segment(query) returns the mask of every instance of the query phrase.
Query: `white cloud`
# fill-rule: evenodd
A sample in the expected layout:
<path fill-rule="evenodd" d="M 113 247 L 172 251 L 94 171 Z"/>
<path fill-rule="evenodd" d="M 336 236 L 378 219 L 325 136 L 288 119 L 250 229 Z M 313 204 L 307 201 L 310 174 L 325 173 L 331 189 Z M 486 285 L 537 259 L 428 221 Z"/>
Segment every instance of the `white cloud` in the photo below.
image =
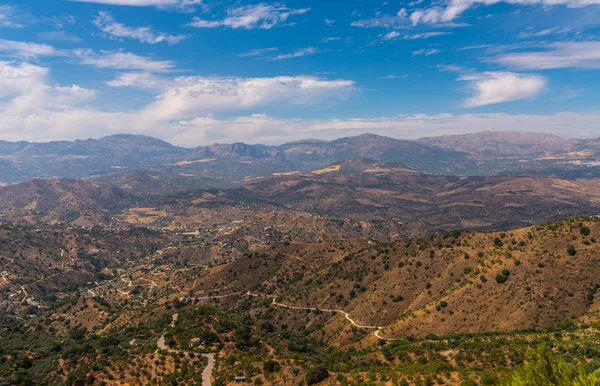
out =
<path fill-rule="evenodd" d="M 584 41 L 580 42 L 558 42 L 549 44 L 545 46 L 545 50 L 541 51 L 520 52 L 503 54 L 495 57 L 491 61 L 516 69 L 527 70 L 538 70 L 570 68 L 596 69 L 600 68 L 600 42 L 594 41 Z"/>
<path fill-rule="evenodd" d="M 320 40 L 324 43 L 327 43 L 341 40 L 343 38 L 339 37 L 325 37 Z"/>
<path fill-rule="evenodd" d="M 169 60 L 156 60 L 146 57 L 140 56 L 127 52 L 114 52 L 104 51 L 98 52 L 88 49 L 79 49 L 70 51 L 70 55 L 76 59 L 80 64 L 93 66 L 97 68 L 106 69 L 131 70 L 136 70 L 148 72 L 167 72 L 175 69 L 175 63 Z"/>
<path fill-rule="evenodd" d="M 38 89 L 40 84 L 43 84 L 44 79 L 48 73 L 48 69 L 27 63 L 16 64 L 8 62 L 4 62 L 0 61 L 0 99 L 11 97 L 13 97 L 22 93 L 28 93 Z"/>
<path fill-rule="evenodd" d="M 60 106 L 70 107 L 74 105 L 83 104 L 93 100 L 97 96 L 97 91 L 95 90 L 84 88 L 77 85 L 73 85 L 71 86 L 56 86 L 51 89 L 53 95 L 52 102 Z"/>
<path fill-rule="evenodd" d="M 444 114 L 431 115 L 419 114 L 387 118 L 365 119 L 360 118 L 348 119 L 315 120 L 293 119 L 280 119 L 262 114 L 256 114 L 220 120 L 210 116 L 201 116 L 189 120 L 174 122 L 163 128 L 161 133 L 169 133 L 164 139 L 183 146 L 241 141 L 251 143 L 278 144 L 308 138 L 326 139 L 330 140 L 342 137 L 362 134 L 367 132 L 396 138 L 415 139 L 430 136 L 471 133 L 484 131 L 504 131 L 509 130 L 526 132 L 531 131 L 547 132 L 571 138 L 581 137 L 586 138 L 600 136 L 600 129 L 597 124 L 600 117 L 600 111 L 595 112 L 581 113 L 560 112 L 555 114 L 539 115 L 494 113 L 486 114 L 466 114 L 462 115 Z"/>
<path fill-rule="evenodd" d="M 75 2 L 96 3 L 101 4 L 123 6 L 128 6 L 145 7 L 152 6 L 163 9 L 170 8 L 176 8 L 186 10 L 191 10 L 194 6 L 202 4 L 202 0 L 70 0 Z"/>
<path fill-rule="evenodd" d="M 411 40 L 422 39 L 426 39 L 439 36 L 449 35 L 452 33 L 450 32 L 440 32 L 435 31 L 431 32 L 412 34 L 407 34 L 403 36 L 403 39 Z"/>
<path fill-rule="evenodd" d="M 217 119 L 212 114 L 216 112 L 255 109 L 280 103 L 303 104 L 319 103 L 325 99 L 342 97 L 355 87 L 352 81 L 307 77 L 243 78 L 206 78 L 190 77 L 175 79 L 164 85 L 169 88 L 143 109 L 135 111 L 106 112 L 80 105 L 93 99 L 97 92 L 76 86 L 47 86 L 48 69 L 26 63 L 18 64 L 0 61 L 0 138 L 8 140 L 70 140 L 80 138 L 97 137 L 117 133 L 135 133 L 156 136 L 182 146 L 192 146 L 217 142 L 281 143 L 306 138 L 331 139 L 368 132 L 399 138 L 415 139 L 419 137 L 491 130 L 542 131 L 570 137 L 600 137 L 600 112 L 576 113 L 564 112 L 540 115 L 494 113 L 455 115 L 449 114 L 427 115 L 422 114 L 372 119 L 355 118 L 322 120 L 282 119 L 260 114 L 254 114 L 226 119 Z"/>
<path fill-rule="evenodd" d="M 307 47 L 305 48 L 299 49 L 291 53 L 287 54 L 282 54 L 269 59 L 271 61 L 275 61 L 293 58 L 301 57 L 310 55 L 314 55 L 322 52 L 324 52 L 314 47 Z"/>
<path fill-rule="evenodd" d="M 408 23 L 407 16 L 408 16 L 407 11 L 404 7 L 395 15 L 379 15 L 373 18 L 365 19 L 352 22 L 350 26 L 365 28 L 375 28 L 379 27 L 384 28 L 394 28 L 407 27 Z"/>
<path fill-rule="evenodd" d="M 62 31 L 52 31 L 42 32 L 38 34 L 39 38 L 43 40 L 56 41 L 68 42 L 73 43 L 79 43 L 83 40 L 76 36 L 67 33 L 61 30 Z"/>
<path fill-rule="evenodd" d="M 6 5 L 0 5 L 0 27 L 7 28 L 24 28 L 23 20 L 22 16 L 18 13 L 16 8 L 14 6 Z"/>
<path fill-rule="evenodd" d="M 128 27 L 121 23 L 116 22 L 110 13 L 106 12 L 100 12 L 97 18 L 93 22 L 100 30 L 112 38 L 125 38 L 137 40 L 143 43 L 154 44 L 165 42 L 172 44 L 176 44 L 189 37 L 185 35 L 172 35 L 154 31 L 149 27 Z"/>
<path fill-rule="evenodd" d="M 526 30 L 521 32 L 518 36 L 520 38 L 543 37 L 556 34 L 563 35 L 573 32 L 573 29 L 563 28 L 554 27 L 540 30 L 536 30 L 532 28 Z"/>
<path fill-rule="evenodd" d="M 165 90 L 176 83 L 172 80 L 157 76 L 151 73 L 143 72 L 128 72 L 119 75 L 118 77 L 110 81 L 106 82 L 107 85 L 113 87 L 127 87 L 152 90 Z"/>
<path fill-rule="evenodd" d="M 42 56 L 52 56 L 56 54 L 56 50 L 52 46 L 45 44 L 41 44 L 0 39 L 0 51 L 10 57 L 23 58 L 27 59 L 36 58 Z"/>
<path fill-rule="evenodd" d="M 306 14 L 311 8 L 297 9 L 290 9 L 283 5 L 279 4 L 270 4 L 260 3 L 260 4 L 237 7 L 228 9 L 226 18 L 219 20 L 206 20 L 196 17 L 187 25 L 198 28 L 213 28 L 223 26 L 235 29 L 241 28 L 244 29 L 269 29 L 281 23 L 285 23 L 290 16 Z"/>
<path fill-rule="evenodd" d="M 331 27 L 335 24 L 335 20 L 331 19 L 326 19 L 324 20 L 327 25 Z"/>
<path fill-rule="evenodd" d="M 477 107 L 525 99 L 535 96 L 545 89 L 548 81 L 543 77 L 531 74 L 519 74 L 511 72 L 485 72 L 481 73 L 464 74 L 459 76 L 458 80 L 468 82 L 468 87 L 475 94 L 464 102 L 464 107 Z"/>
<path fill-rule="evenodd" d="M 5 131 L 13 131 L 16 135 L 20 130 L 24 130 L 29 121 L 37 119 L 46 114 L 57 114 L 76 105 L 85 104 L 95 97 L 97 91 L 88 89 L 75 85 L 68 87 L 57 86 L 53 87 L 48 86 L 46 80 L 48 73 L 48 69 L 43 67 L 26 63 L 17 64 L 6 62 L 0 62 L 0 126 Z M 43 138 L 43 130 L 41 126 L 35 133 Z M 30 134 L 23 131 L 24 135 Z"/>
<path fill-rule="evenodd" d="M 241 57 L 253 57 L 262 56 L 267 53 L 276 51 L 279 49 L 276 47 L 269 47 L 271 48 L 267 48 L 255 49 L 240 55 L 238 56 Z"/>
<path fill-rule="evenodd" d="M 172 80 L 162 79 L 152 75 L 133 77 L 121 77 L 114 81 L 114 86 L 143 87 L 161 89 L 161 93 L 142 109 L 117 112 L 104 112 L 91 107 L 85 108 L 80 106 L 94 99 L 96 91 L 77 86 L 47 86 L 48 69 L 30 64 L 17 65 L 0 61 L 0 128 L 0 136 L 5 139 L 68 139 L 94 137 L 120 132 L 143 133 L 150 135 L 173 138 L 178 133 L 173 129 L 180 127 L 179 123 L 220 112 L 242 111 L 263 106 L 275 106 L 283 104 L 310 105 L 333 99 L 343 98 L 354 89 L 354 82 L 345 80 L 331 80 L 308 76 L 263 78 L 180 77 Z"/>
<path fill-rule="evenodd" d="M 392 31 L 383 36 L 382 40 L 392 40 L 400 36 L 400 33 L 396 31 Z"/>
<path fill-rule="evenodd" d="M 401 79 L 406 79 L 409 77 L 406 75 L 386 75 L 388 76 L 383 76 L 377 79 L 384 80 Z"/>
<path fill-rule="evenodd" d="M 438 49 L 422 49 L 412 52 L 412 56 L 428 56 L 440 53 L 441 51 Z"/>
<path fill-rule="evenodd" d="M 167 91 L 155 98 L 157 100 L 145 108 L 143 114 L 144 118 L 160 121 L 185 118 L 197 114 L 209 114 L 217 112 L 241 110 L 275 104 L 286 104 L 309 105 L 320 102 L 326 99 L 345 97 L 349 92 L 354 90 L 354 82 L 346 80 L 331 80 L 308 76 L 297 76 L 293 77 L 281 76 L 269 78 L 235 78 L 213 77 L 183 77 L 177 78 Z"/>
<path fill-rule="evenodd" d="M 436 24 L 437 23 L 447 23 L 456 19 L 464 12 L 470 8 L 477 5 L 491 5 L 499 3 L 504 3 L 527 6 L 537 5 L 544 6 L 550 6 L 563 5 L 570 8 L 583 7 L 596 4 L 600 4 L 600 0 L 451 0 L 447 0 L 444 5 L 437 5 L 429 8 L 419 9 L 413 12 L 410 16 L 410 20 L 414 26 L 420 23 Z"/>

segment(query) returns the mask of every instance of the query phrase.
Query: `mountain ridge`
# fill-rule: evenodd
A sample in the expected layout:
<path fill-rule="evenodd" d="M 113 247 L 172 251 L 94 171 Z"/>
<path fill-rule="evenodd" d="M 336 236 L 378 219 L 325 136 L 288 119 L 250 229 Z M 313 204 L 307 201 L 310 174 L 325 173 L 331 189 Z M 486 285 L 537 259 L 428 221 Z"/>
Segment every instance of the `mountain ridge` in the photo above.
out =
<path fill-rule="evenodd" d="M 571 174 L 600 176 L 600 168 L 592 168 L 600 157 L 599 139 L 571 140 L 545 133 L 480 132 L 455 136 L 432 137 L 413 140 L 396 139 L 369 133 L 327 141 L 309 139 L 276 145 L 248 144 L 241 142 L 184 148 L 153 137 L 130 134 L 118 134 L 96 139 L 44 142 L 14 142 L 0 141 L 0 183 L 11 184 L 34 178 L 86 178 L 105 175 L 124 170 L 143 169 L 169 173 L 180 173 L 215 179 L 224 178 L 233 183 L 243 182 L 249 179 L 270 177 L 277 174 L 318 169 L 345 161 L 368 159 L 385 163 L 398 163 L 421 173 L 449 175 L 481 175 L 511 173 Z"/>

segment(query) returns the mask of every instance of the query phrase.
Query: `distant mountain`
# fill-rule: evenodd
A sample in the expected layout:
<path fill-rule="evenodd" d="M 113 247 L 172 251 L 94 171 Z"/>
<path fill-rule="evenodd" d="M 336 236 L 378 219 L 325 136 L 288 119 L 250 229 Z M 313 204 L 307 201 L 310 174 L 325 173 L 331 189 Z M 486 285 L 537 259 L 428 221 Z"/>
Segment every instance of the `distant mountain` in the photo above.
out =
<path fill-rule="evenodd" d="M 419 171 L 440 174 L 459 174 L 464 172 L 464 163 L 470 164 L 466 154 L 450 150 L 439 149 L 409 141 L 396 139 L 370 134 L 365 134 L 360 136 L 343 138 L 328 142 L 305 142 L 280 145 L 277 150 L 283 151 L 286 159 L 296 165 L 306 165 L 311 167 L 322 166 L 347 160 L 370 159 L 379 162 L 390 162 L 402 164 Z"/>
<path fill-rule="evenodd" d="M 490 132 L 492 131 L 460 135 L 453 135 L 425 138 L 416 141 L 421 144 L 438 148 L 488 156 L 537 156 L 551 153 L 551 154 L 568 152 L 580 142 L 559 137 L 548 133 L 520 132 Z"/>
<path fill-rule="evenodd" d="M 37 143 L 0 141 L 0 184 L 13 184 L 33 178 L 91 178 L 124 171 L 144 169 L 176 175 L 184 175 L 223 180 L 231 184 L 287 173 L 309 171 L 346 161 L 368 159 L 376 162 L 400 164 L 421 173 L 452 175 L 477 175 L 522 173 L 555 174 L 563 176 L 600 176 L 600 168 L 590 169 L 588 161 L 597 161 L 600 150 L 599 140 L 575 141 L 541 133 L 485 132 L 458 136 L 427 138 L 416 141 L 400 140 L 371 134 L 342 138 L 333 141 L 305 140 L 275 146 L 239 143 L 202 146 L 193 149 L 175 146 L 155 138 L 138 135 L 115 135 L 99 139 Z"/>

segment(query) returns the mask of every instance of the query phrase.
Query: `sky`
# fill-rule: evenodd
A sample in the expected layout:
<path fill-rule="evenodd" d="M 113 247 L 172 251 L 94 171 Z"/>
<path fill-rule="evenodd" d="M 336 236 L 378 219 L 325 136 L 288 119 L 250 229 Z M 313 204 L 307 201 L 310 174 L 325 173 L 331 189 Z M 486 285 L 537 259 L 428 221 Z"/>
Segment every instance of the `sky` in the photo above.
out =
<path fill-rule="evenodd" d="M 541 131 L 572 138 L 600 138 L 600 0 L 424 0 L 404 1 L 342 0 L 232 1 L 210 0 L 0 0 L 0 140 L 41 142 L 93 138 L 119 133 L 146 134 L 186 147 L 231 142 L 276 144 L 307 138 L 332 139 L 370 132 L 397 138 L 414 139 L 429 136 L 485 131 Z"/>

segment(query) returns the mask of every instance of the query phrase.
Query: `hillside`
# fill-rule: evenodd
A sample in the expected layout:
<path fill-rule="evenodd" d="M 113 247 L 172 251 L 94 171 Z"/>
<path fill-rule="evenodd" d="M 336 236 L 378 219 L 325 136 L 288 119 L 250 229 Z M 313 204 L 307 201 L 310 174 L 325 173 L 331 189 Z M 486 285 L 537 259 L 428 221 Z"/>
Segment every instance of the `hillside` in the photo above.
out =
<path fill-rule="evenodd" d="M 8 359 L 0 362 L 0 376 L 11 384 L 41 379 L 50 384 L 104 382 L 108 385 L 160 383 L 199 384 L 212 354 L 219 366 L 210 372 L 214 384 L 230 385 L 236 375 L 264 385 L 285 385 L 301 381 L 313 384 L 442 384 L 497 384 L 525 359 L 526 352 L 547 340 L 573 365 L 584 365 L 586 372 L 593 372 L 600 353 L 596 348 L 600 313 L 597 251 L 600 228 L 599 218 L 577 218 L 497 233 L 453 232 L 428 238 L 382 242 L 366 239 L 343 239 L 314 242 L 288 241 L 245 252 L 221 262 L 200 260 L 188 249 L 203 243 L 202 239 L 180 244 L 177 235 L 139 230 L 98 230 L 40 231 L 30 235 L 28 228 L 3 227 L 1 231 L 2 281 L 1 354 Z"/>
<path fill-rule="evenodd" d="M 119 210 L 134 203 L 134 196 L 130 193 L 117 187 L 97 185 L 91 182 L 82 180 L 45 180 L 36 179 L 16 185 L 0 187 L 0 213 L 4 219 L 18 223 L 39 223 L 54 224 L 64 222 L 82 226 L 90 226 L 98 224 L 106 224 L 111 221 L 109 213 Z"/>
<path fill-rule="evenodd" d="M 190 175 L 180 174 L 171 174 L 162 172 L 146 170 L 134 170 L 118 173 L 113 173 L 92 179 L 96 183 L 109 186 L 115 186 L 140 197 L 153 196 L 165 196 L 188 191 L 229 187 L 232 184 L 226 181 Z"/>
<path fill-rule="evenodd" d="M 334 241 L 317 244 L 292 243 L 265 255 L 247 256 L 211 273 L 196 284 L 196 288 L 225 287 L 224 292 L 253 290 L 258 293 L 277 295 L 278 302 L 295 306 L 345 310 L 363 325 L 382 326 L 381 335 L 387 338 L 481 332 L 525 330 L 540 330 L 557 323 L 573 319 L 598 319 L 599 305 L 594 297 L 598 282 L 597 240 L 600 236 L 600 219 L 575 219 L 499 233 L 485 233 L 455 232 L 422 240 L 381 243 L 358 240 Z M 334 344 L 346 344 L 353 334 L 342 317 L 330 315 L 324 327 L 325 334 Z M 280 320 L 289 326 L 299 323 L 310 323 L 311 316 L 306 321 Z"/>

